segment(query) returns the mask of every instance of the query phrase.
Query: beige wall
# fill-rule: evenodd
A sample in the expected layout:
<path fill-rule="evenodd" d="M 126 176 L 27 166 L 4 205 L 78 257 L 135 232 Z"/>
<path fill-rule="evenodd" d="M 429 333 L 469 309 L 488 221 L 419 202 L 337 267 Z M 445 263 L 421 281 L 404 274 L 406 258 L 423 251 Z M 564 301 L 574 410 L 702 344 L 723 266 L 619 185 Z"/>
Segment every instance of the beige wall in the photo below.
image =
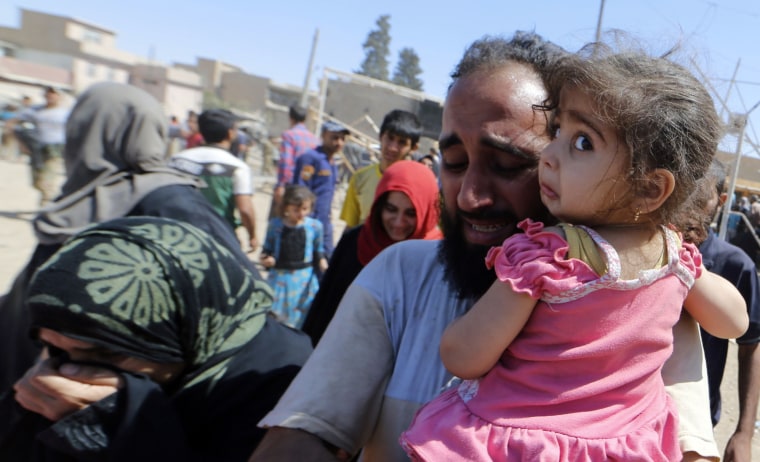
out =
<path fill-rule="evenodd" d="M 202 90 L 200 85 L 201 77 L 196 73 L 179 68 L 171 68 L 155 65 L 140 65 L 133 67 L 130 80 L 132 84 L 147 91 L 161 103 L 167 116 L 176 115 L 181 121 L 188 110 L 200 111 L 202 104 Z"/>
<path fill-rule="evenodd" d="M 164 102 L 164 106 L 167 116 L 175 115 L 180 120 L 184 120 L 188 110 L 193 110 L 200 113 L 202 106 L 202 92 L 200 88 L 191 88 L 179 85 L 174 85 L 170 83 L 166 89 L 166 97 Z"/>
<path fill-rule="evenodd" d="M 115 68 L 106 64 L 95 62 L 85 59 L 78 58 L 73 60 L 72 71 L 74 78 L 73 85 L 73 89 L 76 94 L 82 93 L 93 84 L 98 82 L 107 81 L 122 83 L 129 83 L 129 73 L 126 69 Z"/>
<path fill-rule="evenodd" d="M 77 42 L 84 43 L 94 44 L 107 49 L 112 49 L 116 47 L 115 38 L 115 34 L 106 31 L 101 28 L 85 25 L 81 23 L 70 21 L 65 22 L 65 36 Z"/>
<path fill-rule="evenodd" d="M 232 72 L 222 74 L 221 83 L 219 89 L 219 94 L 220 98 L 235 107 L 247 111 L 261 110 L 265 107 L 268 96 L 269 79 L 240 72 Z"/>

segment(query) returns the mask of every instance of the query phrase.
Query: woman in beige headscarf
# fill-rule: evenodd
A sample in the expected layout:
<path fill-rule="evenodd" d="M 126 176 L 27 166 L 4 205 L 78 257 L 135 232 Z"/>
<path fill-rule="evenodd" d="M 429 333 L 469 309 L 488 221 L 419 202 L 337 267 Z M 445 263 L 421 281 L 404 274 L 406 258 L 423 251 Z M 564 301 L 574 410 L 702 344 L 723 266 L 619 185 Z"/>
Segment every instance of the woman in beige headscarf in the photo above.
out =
<path fill-rule="evenodd" d="M 40 350 L 27 336 L 29 320 L 23 297 L 33 272 L 70 237 L 89 225 L 125 216 L 157 216 L 171 218 L 190 223 L 204 230 L 232 251 L 238 261 L 259 278 L 258 272 L 242 251 L 236 237 L 197 189 L 197 179 L 166 166 L 167 121 L 160 104 L 145 91 L 126 84 L 100 83 L 91 87 L 79 97 L 67 121 L 64 160 L 67 178 L 58 197 L 34 219 L 34 227 L 39 243 L 30 261 L 17 277 L 9 293 L 0 300 L 0 396 L 9 391 L 13 384 L 33 363 Z"/>

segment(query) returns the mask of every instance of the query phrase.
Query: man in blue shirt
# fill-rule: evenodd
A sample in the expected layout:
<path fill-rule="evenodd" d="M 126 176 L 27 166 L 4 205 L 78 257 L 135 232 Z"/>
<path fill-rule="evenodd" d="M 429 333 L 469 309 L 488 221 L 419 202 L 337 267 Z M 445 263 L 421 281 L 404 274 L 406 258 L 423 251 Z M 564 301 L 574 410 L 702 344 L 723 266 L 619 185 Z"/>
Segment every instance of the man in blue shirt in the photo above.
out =
<path fill-rule="evenodd" d="M 343 149 L 349 130 L 339 123 L 329 121 L 324 123 L 321 133 L 322 144 L 316 148 L 308 151 L 297 158 L 294 173 L 294 182 L 308 187 L 317 196 L 311 216 L 319 220 L 324 226 L 324 245 L 327 258 L 331 256 L 334 247 L 331 217 L 332 201 L 338 176 L 334 156 Z"/>
<path fill-rule="evenodd" d="M 692 221 L 684 232 L 684 239 L 699 245 L 705 268 L 723 277 L 735 285 L 745 299 L 750 322 L 748 330 L 736 340 L 738 352 L 738 366 L 739 418 L 733 434 L 726 445 L 724 461 L 749 461 L 751 457 L 751 446 L 760 392 L 760 286 L 754 262 L 742 249 L 719 238 L 711 229 L 710 222 L 727 198 L 724 188 L 726 175 L 724 166 L 715 158 L 710 168 L 690 198 L 691 206 L 684 210 Z M 706 360 L 712 422 L 717 425 L 721 412 L 721 396 L 720 389 L 726 366 L 729 344 L 729 340 L 717 338 L 702 330 L 701 334 Z"/>

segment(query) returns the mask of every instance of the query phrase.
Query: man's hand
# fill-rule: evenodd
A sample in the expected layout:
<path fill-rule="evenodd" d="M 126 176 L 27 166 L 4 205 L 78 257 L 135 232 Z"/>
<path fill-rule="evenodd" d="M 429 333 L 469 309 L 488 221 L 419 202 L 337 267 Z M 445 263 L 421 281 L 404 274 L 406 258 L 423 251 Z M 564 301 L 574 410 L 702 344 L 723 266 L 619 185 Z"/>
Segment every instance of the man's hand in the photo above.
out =
<path fill-rule="evenodd" d="M 732 435 L 727 444 L 726 447 L 723 460 L 725 462 L 751 462 L 752 458 L 752 440 L 753 434 L 748 434 L 738 431 Z"/>
<path fill-rule="evenodd" d="M 56 369 L 50 359 L 44 359 L 28 370 L 24 376 L 14 385 L 16 401 L 27 410 L 40 414 L 50 420 L 56 421 L 82 409 L 95 402 L 99 401 L 117 391 L 123 384 L 123 379 L 116 373 L 110 370 L 96 367 L 65 363 Z"/>
<path fill-rule="evenodd" d="M 682 462 L 717 462 L 717 457 L 716 459 L 708 458 L 702 456 L 695 452 L 691 451 L 683 454 Z"/>

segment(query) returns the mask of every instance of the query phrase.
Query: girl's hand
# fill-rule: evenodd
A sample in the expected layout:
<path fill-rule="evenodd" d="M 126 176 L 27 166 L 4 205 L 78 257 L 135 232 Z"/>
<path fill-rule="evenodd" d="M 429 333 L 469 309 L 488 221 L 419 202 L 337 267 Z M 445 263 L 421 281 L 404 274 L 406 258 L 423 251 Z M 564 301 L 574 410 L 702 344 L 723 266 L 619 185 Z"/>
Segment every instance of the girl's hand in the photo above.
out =
<path fill-rule="evenodd" d="M 276 262 L 274 257 L 270 255 L 262 255 L 260 261 L 260 262 L 264 268 L 268 269 L 274 267 L 274 266 Z"/>
<path fill-rule="evenodd" d="M 50 359 L 43 359 L 31 368 L 27 372 L 14 386 L 16 401 L 26 409 L 39 414 L 52 421 L 56 421 L 80 410 L 116 392 L 123 384 L 123 380 L 116 372 L 106 369 L 69 363 L 65 363 L 56 369 Z"/>
<path fill-rule="evenodd" d="M 321 258 L 319 262 L 319 268 L 322 273 L 323 273 L 327 270 L 328 266 L 328 263 L 326 259 L 325 258 Z"/>

